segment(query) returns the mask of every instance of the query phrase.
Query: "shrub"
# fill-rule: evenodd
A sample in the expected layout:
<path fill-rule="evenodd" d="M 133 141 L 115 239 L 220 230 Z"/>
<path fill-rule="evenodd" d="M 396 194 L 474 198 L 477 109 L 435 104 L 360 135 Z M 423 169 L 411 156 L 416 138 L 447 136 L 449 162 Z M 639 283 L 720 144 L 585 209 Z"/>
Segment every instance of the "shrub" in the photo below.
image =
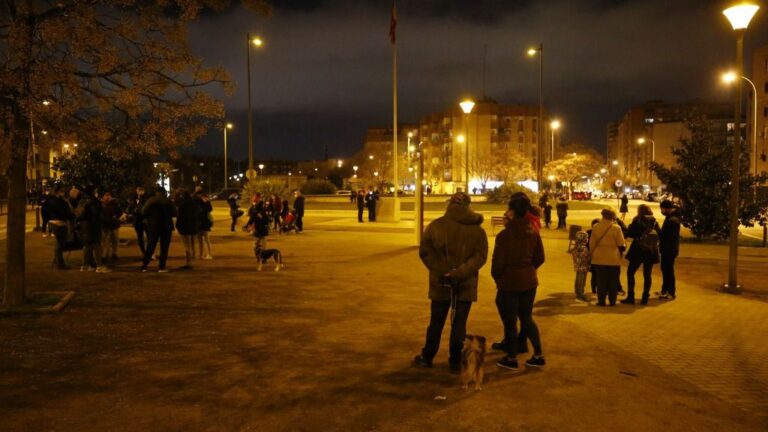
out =
<path fill-rule="evenodd" d="M 529 189 L 514 183 L 506 183 L 486 193 L 488 203 L 507 204 L 513 194 L 520 192 L 525 193 L 530 198 L 532 203 L 537 203 L 537 197 L 536 193 Z"/>
<path fill-rule="evenodd" d="M 252 197 L 256 192 L 261 193 L 262 200 L 266 201 L 273 194 L 284 200 L 286 199 L 290 200 L 291 191 L 289 191 L 283 182 L 271 182 L 267 180 L 258 180 L 256 181 L 251 181 L 245 184 L 241 192 L 241 207 L 246 208 L 250 207 Z"/>
<path fill-rule="evenodd" d="M 309 179 L 301 188 L 302 194 L 309 195 L 325 195 L 334 194 L 337 190 L 336 186 L 332 183 L 326 180 L 316 179 Z"/>

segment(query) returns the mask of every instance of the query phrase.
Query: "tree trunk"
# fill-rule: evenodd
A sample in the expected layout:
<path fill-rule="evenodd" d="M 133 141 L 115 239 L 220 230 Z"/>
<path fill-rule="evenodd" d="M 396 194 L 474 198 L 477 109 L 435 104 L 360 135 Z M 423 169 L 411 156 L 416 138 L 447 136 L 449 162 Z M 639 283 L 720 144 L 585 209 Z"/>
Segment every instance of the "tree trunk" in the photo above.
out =
<path fill-rule="evenodd" d="M 17 113 L 15 124 L 10 143 L 11 148 L 8 175 L 9 186 L 7 223 L 5 283 L 3 302 L 6 306 L 15 306 L 23 304 L 26 299 L 25 268 L 26 182 L 26 164 L 29 136 L 28 120 Z"/>

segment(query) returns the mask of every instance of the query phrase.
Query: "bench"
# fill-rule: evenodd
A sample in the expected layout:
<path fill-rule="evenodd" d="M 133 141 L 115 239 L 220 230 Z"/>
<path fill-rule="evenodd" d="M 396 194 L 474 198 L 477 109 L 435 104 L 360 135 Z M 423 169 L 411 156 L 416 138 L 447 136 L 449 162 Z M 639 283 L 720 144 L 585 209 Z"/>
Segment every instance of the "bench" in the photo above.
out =
<path fill-rule="evenodd" d="M 495 234 L 495 227 L 500 226 L 505 226 L 505 218 L 502 216 L 493 216 L 492 215 L 491 220 L 492 233 Z"/>

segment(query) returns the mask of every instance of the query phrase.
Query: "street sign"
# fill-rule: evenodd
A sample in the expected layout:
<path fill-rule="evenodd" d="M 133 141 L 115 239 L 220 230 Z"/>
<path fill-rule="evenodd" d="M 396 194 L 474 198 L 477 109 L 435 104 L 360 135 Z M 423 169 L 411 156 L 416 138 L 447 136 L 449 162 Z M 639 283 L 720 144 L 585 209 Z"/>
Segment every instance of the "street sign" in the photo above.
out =
<path fill-rule="evenodd" d="M 248 169 L 246 172 L 246 177 L 248 180 L 252 180 L 256 178 L 257 176 L 257 171 L 254 169 Z"/>
<path fill-rule="evenodd" d="M 617 179 L 614 184 L 615 184 L 615 187 L 620 188 L 623 186 L 623 183 L 621 179 Z"/>

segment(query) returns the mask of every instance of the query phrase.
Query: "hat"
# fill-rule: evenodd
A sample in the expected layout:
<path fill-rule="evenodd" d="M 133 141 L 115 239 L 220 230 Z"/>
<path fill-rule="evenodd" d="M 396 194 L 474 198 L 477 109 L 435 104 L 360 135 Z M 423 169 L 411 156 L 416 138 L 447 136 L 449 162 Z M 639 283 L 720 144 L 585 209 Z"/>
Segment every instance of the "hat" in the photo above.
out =
<path fill-rule="evenodd" d="M 669 209 L 674 208 L 674 205 L 672 201 L 668 199 L 664 199 L 660 204 L 660 208 L 665 209 Z"/>
<path fill-rule="evenodd" d="M 456 192 L 456 193 L 452 195 L 448 201 L 451 204 L 457 204 L 467 206 L 470 204 L 471 200 L 470 196 L 463 192 Z"/>

